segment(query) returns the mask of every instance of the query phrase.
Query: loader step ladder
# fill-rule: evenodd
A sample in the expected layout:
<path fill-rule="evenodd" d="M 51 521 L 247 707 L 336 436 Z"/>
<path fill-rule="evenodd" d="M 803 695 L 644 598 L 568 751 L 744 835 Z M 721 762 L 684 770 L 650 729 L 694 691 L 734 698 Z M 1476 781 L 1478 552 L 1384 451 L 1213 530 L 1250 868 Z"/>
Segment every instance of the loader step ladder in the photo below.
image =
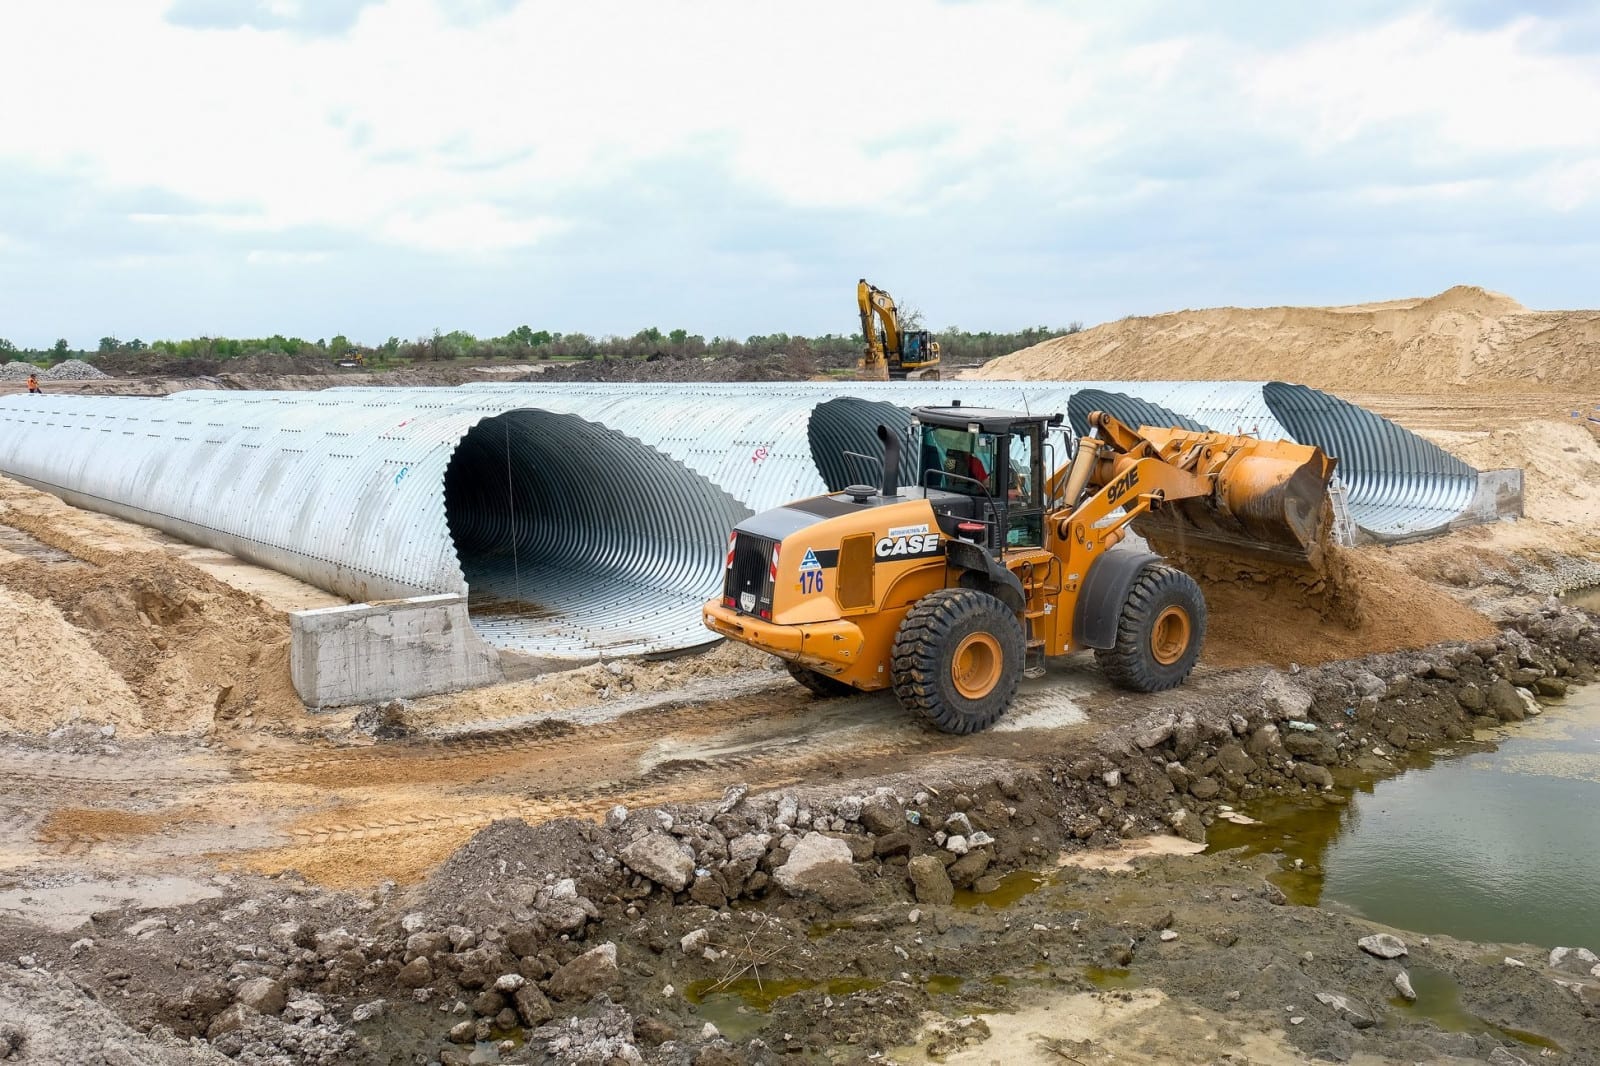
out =
<path fill-rule="evenodd" d="M 1033 637 L 1033 619 L 1044 616 L 1045 611 L 1026 611 L 1024 618 L 1026 632 L 1026 639 L 1023 666 L 1023 678 L 1034 679 L 1044 676 L 1046 669 L 1044 640 Z"/>

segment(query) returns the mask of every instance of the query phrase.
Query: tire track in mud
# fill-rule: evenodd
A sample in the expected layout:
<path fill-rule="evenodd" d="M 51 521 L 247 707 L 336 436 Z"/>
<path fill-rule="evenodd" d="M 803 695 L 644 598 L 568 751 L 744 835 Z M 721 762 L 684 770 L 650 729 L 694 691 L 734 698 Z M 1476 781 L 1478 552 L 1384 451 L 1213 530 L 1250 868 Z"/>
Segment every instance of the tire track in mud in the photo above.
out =
<path fill-rule="evenodd" d="M 182 765 L 163 756 L 153 758 L 137 752 L 124 751 L 113 754 L 69 754 L 12 750 L 5 753 L 6 782 L 23 781 L 62 785 L 96 786 L 205 784 L 226 782 L 237 777 L 235 769 L 220 762 L 215 765 Z"/>
<path fill-rule="evenodd" d="M 568 749 L 578 753 L 599 745 L 618 745 L 633 741 L 649 741 L 680 733 L 697 734 L 732 729 L 754 722 L 798 718 L 815 710 L 815 699 L 799 688 L 778 690 L 705 704 L 690 703 L 674 704 L 661 711 L 654 707 L 630 711 L 618 719 L 580 727 L 552 717 L 537 724 L 493 732 L 478 731 L 387 743 L 377 747 L 328 752 L 313 758 L 292 755 L 246 758 L 237 764 L 238 771 L 256 780 L 292 780 L 296 776 L 329 769 L 382 764 L 436 763 L 510 754 L 554 755 Z"/>
<path fill-rule="evenodd" d="M 871 762 L 882 758 L 937 755 L 949 749 L 950 739 L 934 734 L 917 734 L 869 745 L 811 751 L 796 758 L 784 758 L 780 751 L 793 746 L 790 740 L 728 756 L 666 762 L 635 777 L 594 785 L 555 796 L 538 796 L 457 814 L 417 815 L 357 824 L 338 822 L 295 828 L 288 832 L 295 844 L 324 844 L 372 840 L 403 833 L 417 833 L 456 828 L 475 828 L 499 819 L 515 817 L 531 822 L 600 815 L 624 798 L 635 806 L 651 806 L 718 793 L 730 782 L 729 773 L 762 768 L 762 788 L 781 787 L 803 781 L 822 770 Z"/>

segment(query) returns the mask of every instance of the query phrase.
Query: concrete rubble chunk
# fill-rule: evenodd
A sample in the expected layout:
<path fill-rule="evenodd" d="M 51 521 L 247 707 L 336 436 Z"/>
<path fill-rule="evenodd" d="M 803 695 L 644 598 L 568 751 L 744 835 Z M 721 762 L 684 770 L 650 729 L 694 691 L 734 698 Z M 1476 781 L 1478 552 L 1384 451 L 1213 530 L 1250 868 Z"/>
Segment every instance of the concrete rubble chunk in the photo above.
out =
<path fill-rule="evenodd" d="M 1357 1005 L 1351 998 L 1341 994 L 1324 992 L 1318 992 L 1314 995 L 1320 1003 L 1331 1008 L 1343 1016 L 1357 1029 L 1368 1028 L 1375 1024 L 1375 1019 L 1366 1009 Z"/>
<path fill-rule="evenodd" d="M 531 1028 L 541 1025 L 552 1017 L 554 1012 L 547 998 L 535 984 L 527 983 L 517 989 L 513 995 L 514 1007 L 523 1024 Z"/>
<path fill-rule="evenodd" d="M 433 973 L 431 964 L 427 956 L 418 956 L 401 968 L 396 977 L 396 982 L 403 987 L 407 988 L 416 989 L 430 985 L 433 980 Z"/>
<path fill-rule="evenodd" d="M 848 867 L 852 862 L 852 853 L 848 844 L 841 840 L 811 831 L 792 849 L 787 860 L 774 873 L 774 881 L 791 894 L 803 893 L 826 867 L 835 865 Z"/>
<path fill-rule="evenodd" d="M 708 943 L 710 934 L 706 928 L 698 928 L 686 934 L 680 940 L 680 949 L 685 955 L 693 954 L 699 950 Z"/>
<path fill-rule="evenodd" d="M 280 982 L 266 977 L 256 977 L 245 981 L 239 987 L 236 993 L 237 1001 L 265 1015 L 277 1015 L 283 1012 L 288 1002 L 285 988 Z"/>
<path fill-rule="evenodd" d="M 738 783 L 728 786 L 725 790 L 723 797 L 717 808 L 718 814 L 727 814 L 734 810 L 743 801 L 750 791 L 750 785 L 743 783 Z"/>
<path fill-rule="evenodd" d="M 1364 951 L 1378 958 L 1391 959 L 1406 955 L 1408 953 L 1406 945 L 1400 938 L 1388 933 L 1379 933 L 1362 937 L 1358 941 L 1358 946 Z"/>
<path fill-rule="evenodd" d="M 914 856 L 907 865 L 907 874 L 911 881 L 917 902 L 924 904 L 950 904 L 954 897 L 954 889 L 944 865 L 938 858 L 930 855 Z"/>
<path fill-rule="evenodd" d="M 674 838 L 657 829 L 622 848 L 618 855 L 628 868 L 674 892 L 681 891 L 687 887 L 694 868 L 693 855 Z"/>
<path fill-rule="evenodd" d="M 558 969 L 548 982 L 547 993 L 558 1000 L 586 1000 L 616 982 L 620 978 L 616 946 L 613 942 L 606 942 L 572 960 Z"/>
<path fill-rule="evenodd" d="M 1415 1001 L 1417 996 L 1408 974 L 1405 970 L 1401 970 L 1396 975 L 1393 982 L 1394 986 L 1402 997 L 1408 1001 Z"/>

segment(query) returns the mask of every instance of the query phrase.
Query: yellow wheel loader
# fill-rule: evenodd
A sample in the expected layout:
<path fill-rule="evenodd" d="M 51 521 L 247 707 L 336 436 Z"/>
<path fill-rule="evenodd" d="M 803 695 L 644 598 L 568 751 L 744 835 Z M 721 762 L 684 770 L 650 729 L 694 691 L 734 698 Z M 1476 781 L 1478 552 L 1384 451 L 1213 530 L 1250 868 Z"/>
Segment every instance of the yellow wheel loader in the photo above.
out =
<path fill-rule="evenodd" d="M 893 688 L 901 703 L 941 730 L 966 734 L 988 727 L 1008 709 L 1022 676 L 1042 673 L 1045 658 L 1092 648 L 1111 682 L 1136 691 L 1160 691 L 1184 682 L 1200 654 L 1206 623 L 1206 604 L 1194 580 L 1152 553 L 1118 546 L 1131 524 L 1155 546 L 1317 567 L 1331 517 L 1327 489 L 1335 463 L 1316 447 L 1224 434 L 1145 426 L 1136 430 L 1099 411 L 1089 416 L 1090 431 L 1073 445 L 1059 415 L 1045 416 L 960 406 L 916 408 L 911 439 L 920 447 L 918 486 L 899 486 L 900 437 L 880 425 L 882 482 L 797 501 L 745 519 L 728 538 L 723 594 L 704 605 L 704 623 L 714 632 L 780 656 L 797 681 L 821 696 Z M 1057 440 L 1070 460 L 1051 473 Z"/>
<path fill-rule="evenodd" d="M 858 304 L 866 347 L 857 367 L 863 380 L 939 380 L 940 347 L 927 330 L 903 330 L 896 305 L 888 293 L 861 279 L 858 283 Z"/>

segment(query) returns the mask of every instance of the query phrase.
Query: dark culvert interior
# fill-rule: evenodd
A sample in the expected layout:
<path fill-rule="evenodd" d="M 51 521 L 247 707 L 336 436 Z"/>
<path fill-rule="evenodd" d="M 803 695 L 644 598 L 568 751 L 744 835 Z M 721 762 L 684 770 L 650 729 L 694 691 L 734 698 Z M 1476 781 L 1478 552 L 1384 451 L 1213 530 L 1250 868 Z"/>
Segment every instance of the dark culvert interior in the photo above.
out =
<path fill-rule="evenodd" d="M 519 409 L 482 421 L 464 437 L 447 466 L 444 491 L 448 527 L 469 591 L 469 611 L 475 631 L 496 647 L 552 658 L 592 658 L 596 653 L 635 654 L 688 647 L 713 639 L 701 623 L 700 608 L 718 589 L 728 531 L 750 511 L 727 493 L 670 458 L 621 433 L 575 416 Z"/>

